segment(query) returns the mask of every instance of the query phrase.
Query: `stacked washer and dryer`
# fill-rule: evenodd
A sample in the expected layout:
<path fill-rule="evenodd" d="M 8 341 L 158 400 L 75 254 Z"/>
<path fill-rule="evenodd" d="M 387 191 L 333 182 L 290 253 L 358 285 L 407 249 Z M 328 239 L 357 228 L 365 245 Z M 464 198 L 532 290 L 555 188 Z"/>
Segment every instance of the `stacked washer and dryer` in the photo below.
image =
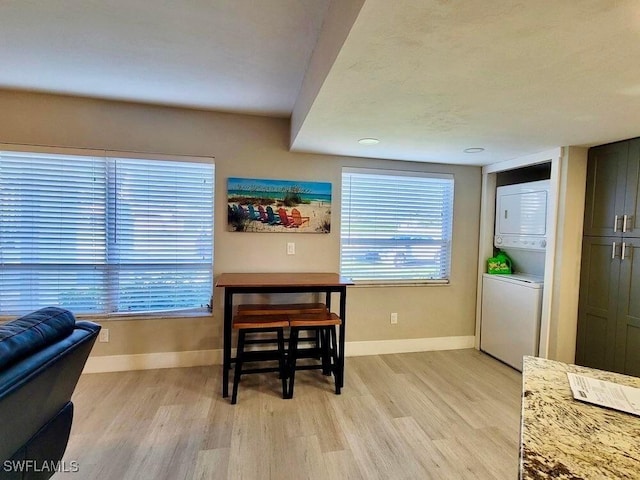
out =
<path fill-rule="evenodd" d="M 523 355 L 537 356 L 539 348 L 547 226 L 547 211 L 549 207 L 549 179 L 498 187 L 496 191 L 496 216 L 494 245 L 509 255 L 513 262 L 514 274 L 483 274 L 482 312 L 480 335 L 480 349 L 522 372 Z"/>

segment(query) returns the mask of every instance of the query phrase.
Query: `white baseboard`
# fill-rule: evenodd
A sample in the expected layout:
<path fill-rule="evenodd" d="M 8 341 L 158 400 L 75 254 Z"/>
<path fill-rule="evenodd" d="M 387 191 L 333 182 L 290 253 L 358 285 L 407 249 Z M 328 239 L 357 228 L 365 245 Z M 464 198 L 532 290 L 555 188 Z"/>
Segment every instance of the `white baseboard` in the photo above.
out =
<path fill-rule="evenodd" d="M 142 354 L 104 356 L 90 356 L 86 363 L 83 373 L 96 373 L 167 368 L 186 367 L 222 364 L 222 350 L 201 350 L 199 351 L 161 352 Z"/>
<path fill-rule="evenodd" d="M 187 351 L 175 352 L 159 352 L 144 354 L 101 356 L 90 356 L 82 373 L 96 373 L 152 369 L 218 365 L 222 364 L 222 350 L 212 350 Z M 358 356 L 443 350 L 449 350 L 473 348 L 475 336 L 458 336 L 456 337 L 444 337 L 409 339 L 370 341 L 347 342 L 345 348 L 346 356 Z"/>
<path fill-rule="evenodd" d="M 428 351 L 465 349 L 474 347 L 475 336 L 458 336 L 454 337 L 443 337 L 389 340 L 352 342 L 346 342 L 345 351 L 346 356 L 359 356 L 385 354 L 404 353 Z"/>

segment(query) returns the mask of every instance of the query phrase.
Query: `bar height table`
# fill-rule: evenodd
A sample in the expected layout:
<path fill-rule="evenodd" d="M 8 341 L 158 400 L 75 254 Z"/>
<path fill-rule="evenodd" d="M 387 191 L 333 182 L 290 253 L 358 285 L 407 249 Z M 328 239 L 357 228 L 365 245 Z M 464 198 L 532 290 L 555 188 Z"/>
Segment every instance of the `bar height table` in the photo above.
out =
<path fill-rule="evenodd" d="M 234 360 L 231 356 L 231 341 L 233 310 L 233 296 L 237 294 L 264 293 L 326 293 L 325 304 L 331 309 L 331 293 L 339 293 L 339 312 L 342 322 L 339 328 L 338 351 L 340 361 L 339 368 L 341 372 L 340 378 L 344 380 L 344 356 L 346 313 L 346 298 L 347 286 L 353 285 L 352 281 L 335 273 L 222 273 L 216 281 L 215 286 L 224 289 L 223 371 L 222 389 L 224 398 L 228 396 L 229 371 Z"/>

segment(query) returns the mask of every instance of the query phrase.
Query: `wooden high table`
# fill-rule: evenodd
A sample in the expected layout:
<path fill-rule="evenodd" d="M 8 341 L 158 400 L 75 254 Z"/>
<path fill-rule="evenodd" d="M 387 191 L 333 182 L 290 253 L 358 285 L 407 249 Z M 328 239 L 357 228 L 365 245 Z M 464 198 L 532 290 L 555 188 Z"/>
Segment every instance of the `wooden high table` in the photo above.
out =
<path fill-rule="evenodd" d="M 215 284 L 216 287 L 224 288 L 224 321 L 223 344 L 223 379 L 222 383 L 223 397 L 228 397 L 229 371 L 234 360 L 231 356 L 231 341 L 233 310 L 233 296 L 237 294 L 278 293 L 326 293 L 325 304 L 331 309 L 331 293 L 339 293 L 339 315 L 342 320 L 339 330 L 338 348 L 339 368 L 341 372 L 340 378 L 344 379 L 344 356 L 346 313 L 346 298 L 347 286 L 353 285 L 352 281 L 335 273 L 223 273 L 218 278 Z"/>

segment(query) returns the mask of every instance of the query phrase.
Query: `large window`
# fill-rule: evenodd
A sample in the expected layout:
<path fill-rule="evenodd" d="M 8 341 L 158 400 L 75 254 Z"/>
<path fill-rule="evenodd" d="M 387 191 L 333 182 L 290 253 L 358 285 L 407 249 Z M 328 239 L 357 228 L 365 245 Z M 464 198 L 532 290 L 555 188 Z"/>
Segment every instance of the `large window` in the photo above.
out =
<path fill-rule="evenodd" d="M 89 156 L 31 153 L 0 152 L 0 314 L 19 314 L 50 305 L 62 306 L 78 313 L 148 312 L 187 309 L 207 306 L 212 291 L 213 205 L 214 168 L 212 163 Z"/>
<path fill-rule="evenodd" d="M 452 175 L 423 174 L 414 172 L 380 171 L 357 169 L 343 169 L 342 179 L 341 232 L 341 273 L 359 283 L 398 283 L 447 282 L 450 273 L 454 180 Z"/>

